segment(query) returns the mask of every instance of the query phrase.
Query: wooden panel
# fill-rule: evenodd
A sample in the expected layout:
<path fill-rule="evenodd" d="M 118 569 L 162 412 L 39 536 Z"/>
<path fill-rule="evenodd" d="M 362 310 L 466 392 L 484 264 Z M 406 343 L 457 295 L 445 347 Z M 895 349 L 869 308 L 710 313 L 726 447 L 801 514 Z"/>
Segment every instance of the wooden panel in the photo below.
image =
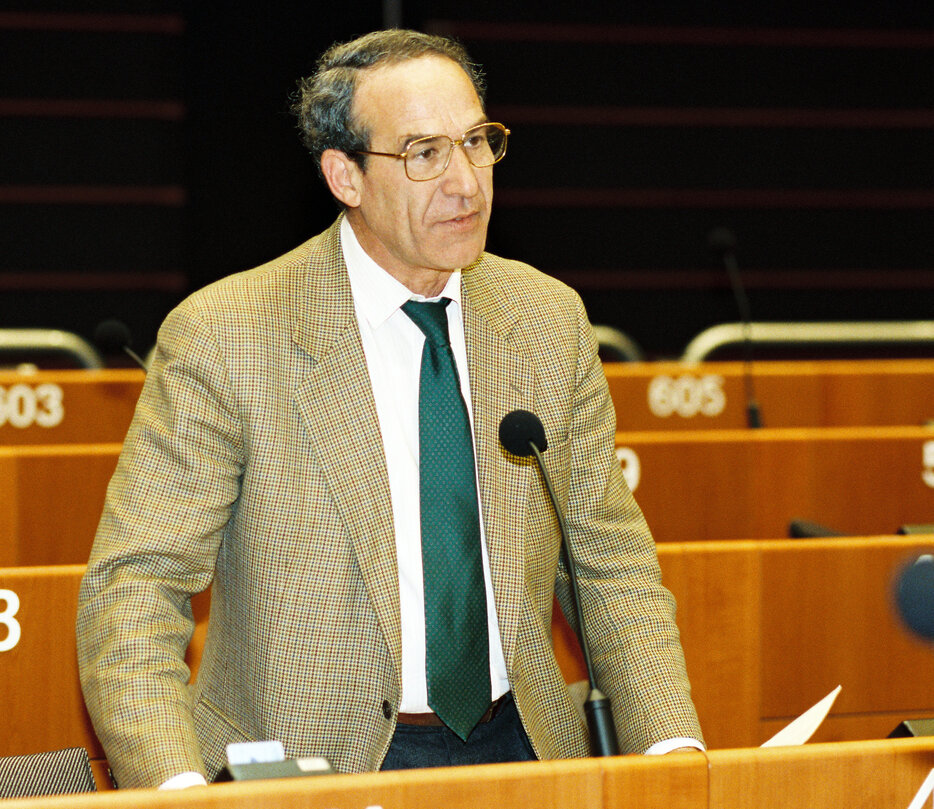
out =
<path fill-rule="evenodd" d="M 849 539 L 703 542 L 660 545 L 658 551 L 664 581 L 678 601 L 678 619 L 694 698 L 709 749 L 757 746 L 840 683 L 844 689 L 814 741 L 854 740 L 884 738 L 902 719 L 934 715 L 934 692 L 930 687 L 932 648 L 906 631 L 890 604 L 893 582 L 903 563 L 934 547 L 934 537 L 887 537 Z"/>
<path fill-rule="evenodd" d="M 49 568 L 0 569 L 0 588 L 15 593 L 19 601 L 19 609 L 5 621 L 15 621 L 20 629 L 20 639 L 12 649 L 0 653 L 0 680 L 3 684 L 1 714 L 4 718 L 4 733 L 0 735 L 0 755 L 20 755 L 76 746 L 84 746 L 93 758 L 103 755 L 85 710 L 77 675 L 75 624 L 78 590 L 84 567 L 79 564 Z M 7 622 L 0 630 L 3 639 L 9 639 L 10 626 Z M 4 602 L 3 611 L 10 612 L 10 605 Z"/>
<path fill-rule="evenodd" d="M 5 539 L 0 546 L 0 566 L 83 563 L 87 561 L 103 505 L 107 485 L 113 473 L 121 448 L 120 444 L 74 445 L 0 447 L 0 534 Z"/>
<path fill-rule="evenodd" d="M 761 742 L 759 726 L 759 683 L 761 678 L 760 643 L 760 590 L 758 586 L 760 558 L 756 542 L 736 542 L 662 545 L 658 548 L 664 583 L 675 596 L 678 606 L 677 618 L 694 700 L 708 747 L 753 746 Z"/>
<path fill-rule="evenodd" d="M 679 807 L 690 809 L 706 805 L 708 790 L 707 757 L 699 752 L 666 756 L 626 756 L 597 760 L 604 771 L 604 795 L 603 806 L 607 809 L 675 809 Z M 577 805 L 583 807 L 589 804 L 578 801 Z"/>
<path fill-rule="evenodd" d="M 770 544 L 762 550 L 762 604 L 770 607 L 762 610 L 762 717 L 792 717 L 845 679 L 833 712 L 840 715 L 903 711 L 901 718 L 934 711 L 934 692 L 930 681 L 934 649 L 905 630 L 894 607 L 892 593 L 900 570 L 922 550 L 934 546 L 934 536 L 926 541 L 815 540 L 806 543 Z"/>
<path fill-rule="evenodd" d="M 827 428 L 617 433 L 617 446 L 628 448 L 638 457 L 638 475 L 633 477 L 632 457 L 625 461 L 636 498 L 658 542 L 707 539 L 787 537 L 790 519 L 810 519 L 852 536 L 894 533 L 900 525 L 934 523 L 934 431 L 920 427 Z"/>
<path fill-rule="evenodd" d="M 71 371 L 44 371 L 28 374 L 0 370 L 0 445 L 122 442 L 129 426 L 144 379 L 142 370 L 75 370 Z"/>
<path fill-rule="evenodd" d="M 127 790 L 98 795 L 69 796 L 42 800 L 42 806 L 51 809 L 94 809 L 107 807 L 127 809 L 154 809 L 158 807 L 253 809 L 258 806 L 286 809 L 333 809 L 337 807 L 381 807 L 385 809 L 474 809 L 479 806 L 494 806 L 503 809 L 571 809 L 575 807 L 601 807 L 605 801 L 603 769 L 598 759 L 540 763 L 503 764 L 390 772 L 220 784 L 178 792 L 158 792 L 151 790 Z M 632 767 L 629 777 L 621 779 L 624 784 L 665 783 L 665 774 L 646 773 Z M 698 805 L 677 798 L 666 805 L 671 809 L 693 809 Z M 35 809 L 36 801 L 10 801 L 9 809 Z M 685 765 L 672 761 L 672 769 L 679 770 Z M 643 804 L 648 808 L 665 805 L 657 802 Z"/>
<path fill-rule="evenodd" d="M 907 807 L 930 771 L 934 753 L 934 742 L 910 739 L 842 744 L 818 744 L 787 748 L 717 751 L 709 753 L 710 809 L 785 809 L 789 807 L 808 807 L 812 809 L 835 809 L 839 807 L 863 807 L 870 809 L 885 807 Z"/>
<path fill-rule="evenodd" d="M 862 360 L 846 361 L 755 362 L 752 367 L 756 397 L 760 407 L 764 427 L 854 426 L 891 425 L 918 426 L 934 418 L 934 360 Z M 604 368 L 617 414 L 617 426 L 620 431 L 746 428 L 746 399 L 743 362 L 686 364 L 660 361 L 656 363 L 606 363 Z"/>
<path fill-rule="evenodd" d="M 94 762 L 99 788 L 103 783 L 103 753 L 85 709 L 78 678 L 75 632 L 78 592 L 85 565 L 56 565 L 45 567 L 0 568 L 0 590 L 12 591 L 20 604 L 14 612 L 7 596 L 0 597 L 0 645 L 10 638 L 11 626 L 18 626 L 19 640 L 11 649 L 0 652 L 0 714 L 4 722 L 4 733 L 0 735 L 0 755 L 19 755 L 76 746 L 86 747 Z M 193 605 L 197 626 L 187 659 L 194 676 L 200 659 L 208 615 L 209 593 L 205 592 L 195 597 Z"/>

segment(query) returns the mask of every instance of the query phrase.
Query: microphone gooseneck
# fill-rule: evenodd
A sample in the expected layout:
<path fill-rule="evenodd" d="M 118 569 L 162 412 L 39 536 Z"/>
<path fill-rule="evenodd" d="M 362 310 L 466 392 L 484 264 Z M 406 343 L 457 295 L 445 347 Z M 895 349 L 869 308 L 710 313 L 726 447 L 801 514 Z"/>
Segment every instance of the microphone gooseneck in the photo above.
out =
<path fill-rule="evenodd" d="M 727 271 L 743 327 L 744 369 L 744 383 L 747 406 L 747 425 L 751 428 L 762 427 L 761 414 L 755 393 L 752 369 L 753 353 L 751 309 L 746 291 L 742 281 L 736 256 L 736 235 L 730 228 L 720 226 L 711 230 L 707 238 L 708 248 L 722 260 Z"/>
<path fill-rule="evenodd" d="M 562 549 L 569 578 L 572 600 L 578 627 L 578 636 L 587 672 L 590 693 L 584 706 L 594 755 L 601 757 L 617 755 L 619 751 L 610 702 L 597 686 L 594 674 L 589 642 L 582 611 L 577 578 L 577 565 L 570 542 L 563 512 L 559 504 L 541 454 L 548 446 L 543 424 L 535 414 L 525 410 L 513 410 L 502 419 L 499 430 L 500 441 L 507 451 L 520 457 L 534 455 L 557 518 L 562 539 Z"/>

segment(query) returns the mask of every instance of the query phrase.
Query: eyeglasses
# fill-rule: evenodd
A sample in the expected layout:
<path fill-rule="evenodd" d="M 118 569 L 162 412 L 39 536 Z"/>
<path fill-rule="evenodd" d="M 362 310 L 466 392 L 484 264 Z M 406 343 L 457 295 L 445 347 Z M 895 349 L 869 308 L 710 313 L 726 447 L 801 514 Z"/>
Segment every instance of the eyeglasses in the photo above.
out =
<path fill-rule="evenodd" d="M 477 168 L 489 167 L 498 162 L 505 156 L 508 136 L 511 131 L 499 123 L 485 123 L 470 128 L 456 141 L 445 135 L 428 136 L 413 140 L 401 154 L 359 150 L 354 153 L 378 156 L 384 156 L 404 160 L 405 173 L 409 179 L 417 182 L 431 180 L 440 176 L 448 168 L 455 144 L 461 146 L 470 163 Z"/>

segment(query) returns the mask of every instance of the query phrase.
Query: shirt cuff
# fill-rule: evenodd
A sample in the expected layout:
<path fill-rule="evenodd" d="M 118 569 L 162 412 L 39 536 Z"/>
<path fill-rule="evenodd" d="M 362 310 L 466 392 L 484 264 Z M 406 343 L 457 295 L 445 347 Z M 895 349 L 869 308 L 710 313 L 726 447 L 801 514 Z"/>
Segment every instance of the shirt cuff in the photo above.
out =
<path fill-rule="evenodd" d="M 703 752 L 707 749 L 699 740 L 687 737 L 678 737 L 655 743 L 645 751 L 645 755 L 660 755 L 668 753 L 676 749 L 684 747 L 691 747 Z"/>
<path fill-rule="evenodd" d="M 196 786 L 207 786 L 207 782 L 204 776 L 197 772 L 184 772 L 169 778 L 158 787 L 159 790 L 174 790 L 183 789 Z"/>

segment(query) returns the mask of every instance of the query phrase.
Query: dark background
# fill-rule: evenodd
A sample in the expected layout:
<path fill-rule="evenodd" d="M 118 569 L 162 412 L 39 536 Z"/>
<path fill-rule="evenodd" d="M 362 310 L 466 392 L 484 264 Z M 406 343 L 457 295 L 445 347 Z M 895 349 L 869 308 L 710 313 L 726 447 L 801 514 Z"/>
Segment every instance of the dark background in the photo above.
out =
<path fill-rule="evenodd" d="M 509 155 L 499 167 L 489 248 L 528 261 L 579 288 L 593 320 L 625 330 L 652 357 L 677 356 L 693 335 L 711 324 L 738 319 L 726 272 L 705 246 L 709 230 L 724 225 L 734 229 L 754 320 L 883 320 L 934 319 L 934 3 L 924 2 L 811 4 L 689 3 L 503 3 L 403 2 L 404 25 L 457 35 L 488 72 L 490 115 L 513 129 Z M 337 212 L 298 140 L 287 97 L 324 47 L 383 25 L 383 4 L 266 3 L 241 9 L 215 2 L 43 1 L 0 10 L 0 326 L 66 328 L 89 338 L 102 319 L 115 316 L 130 325 L 136 350 L 146 352 L 166 311 L 188 292 L 223 275 L 270 260 L 327 226 Z"/>

